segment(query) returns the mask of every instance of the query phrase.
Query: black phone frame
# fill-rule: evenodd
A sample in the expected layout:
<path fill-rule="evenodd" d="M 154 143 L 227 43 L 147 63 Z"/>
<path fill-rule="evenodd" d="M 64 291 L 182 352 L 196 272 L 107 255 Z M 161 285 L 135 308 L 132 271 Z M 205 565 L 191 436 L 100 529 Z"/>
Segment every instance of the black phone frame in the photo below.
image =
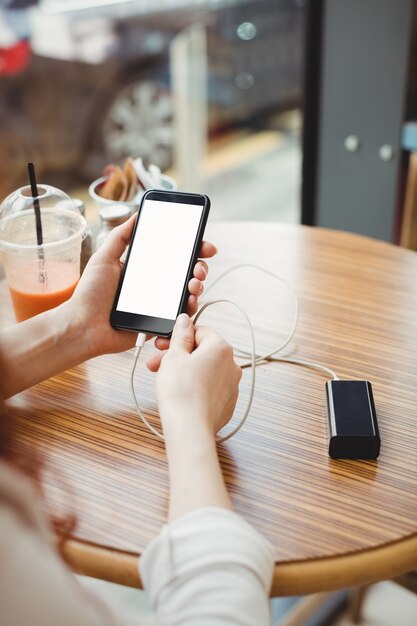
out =
<path fill-rule="evenodd" d="M 143 196 L 139 208 L 124 267 L 115 296 L 110 316 L 110 325 L 117 330 L 126 330 L 167 337 L 171 336 L 175 320 L 160 318 L 125 312 L 117 311 L 117 305 L 122 287 L 133 241 L 136 234 L 142 208 L 146 200 L 156 200 L 184 204 L 192 204 L 204 207 L 202 213 L 182 293 L 179 307 L 176 317 L 181 313 L 186 311 L 189 294 L 188 284 L 193 275 L 194 267 L 199 255 L 203 237 L 210 209 L 210 200 L 207 195 L 175 191 L 149 190 Z"/>

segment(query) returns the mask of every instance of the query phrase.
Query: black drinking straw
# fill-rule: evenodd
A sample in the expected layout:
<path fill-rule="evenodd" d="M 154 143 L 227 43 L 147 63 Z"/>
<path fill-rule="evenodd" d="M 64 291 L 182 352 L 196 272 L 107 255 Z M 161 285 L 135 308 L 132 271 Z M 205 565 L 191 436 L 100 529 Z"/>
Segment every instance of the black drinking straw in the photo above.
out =
<path fill-rule="evenodd" d="M 28 163 L 28 171 L 33 201 L 33 206 L 35 214 L 37 240 L 39 265 L 39 281 L 45 283 L 47 282 L 47 278 L 44 266 L 45 260 L 43 247 L 43 238 L 41 216 L 36 179 L 34 164 L 32 163 Z"/>
<path fill-rule="evenodd" d="M 33 208 L 34 206 L 36 224 L 37 242 L 38 246 L 43 246 L 43 239 L 41 218 L 36 179 L 34 164 L 32 163 L 28 163 L 28 171 L 31 189 L 33 200 Z"/>

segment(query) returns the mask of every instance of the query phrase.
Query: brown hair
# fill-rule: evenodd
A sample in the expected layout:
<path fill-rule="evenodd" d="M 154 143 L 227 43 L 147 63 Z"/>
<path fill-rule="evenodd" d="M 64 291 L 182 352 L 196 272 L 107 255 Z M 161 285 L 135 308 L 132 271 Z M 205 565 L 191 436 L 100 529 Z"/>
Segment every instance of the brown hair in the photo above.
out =
<path fill-rule="evenodd" d="M 0 460 L 9 464 L 22 473 L 31 481 L 40 500 L 46 510 L 52 530 L 56 537 L 58 550 L 63 558 L 63 547 L 66 540 L 74 531 L 76 524 L 76 517 L 73 513 L 65 515 L 59 515 L 54 512 L 46 496 L 42 484 L 42 475 L 47 465 L 47 460 L 43 454 L 37 449 L 33 447 L 29 449 L 22 450 L 17 447 L 13 420 L 8 418 L 6 406 L 0 397 Z M 64 481 L 59 480 L 60 484 Z"/>

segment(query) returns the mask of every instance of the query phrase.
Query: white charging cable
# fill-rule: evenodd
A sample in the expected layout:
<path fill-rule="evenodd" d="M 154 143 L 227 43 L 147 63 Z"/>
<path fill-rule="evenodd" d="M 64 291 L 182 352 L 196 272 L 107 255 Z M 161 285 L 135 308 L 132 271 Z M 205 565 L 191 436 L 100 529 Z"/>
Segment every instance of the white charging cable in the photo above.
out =
<path fill-rule="evenodd" d="M 223 442 L 235 435 L 243 425 L 250 411 L 252 405 L 255 387 L 255 370 L 257 365 L 273 362 L 285 362 L 313 369 L 328 374 L 334 381 L 339 379 L 333 370 L 318 363 L 289 357 L 277 357 L 276 355 L 288 345 L 295 335 L 299 316 L 299 304 L 297 292 L 283 278 L 264 268 L 253 264 L 239 264 L 223 272 L 210 286 L 206 291 L 206 296 L 214 287 L 229 274 L 243 268 L 251 268 L 264 273 L 275 279 L 286 287 L 293 297 L 294 307 L 294 313 L 290 331 L 284 341 L 275 349 L 267 354 L 257 355 L 253 327 L 247 313 L 239 303 L 226 299 L 218 299 L 204 303 L 194 318 L 194 325 L 206 309 L 211 306 L 223 303 L 231 305 L 240 312 L 248 327 L 250 336 L 251 350 L 247 351 L 239 348 L 234 348 L 234 353 L 247 361 L 241 365 L 242 369 L 251 367 L 251 382 L 248 401 L 243 415 L 236 427 L 229 433 L 223 436 L 217 437 L 217 442 Z M 131 372 L 130 382 L 133 399 L 138 413 L 143 422 L 154 435 L 163 440 L 163 434 L 153 427 L 146 418 L 138 404 L 134 384 L 134 376 L 141 350 L 146 340 L 146 334 L 140 333 L 137 339 L 134 360 Z"/>
<path fill-rule="evenodd" d="M 254 264 L 238 264 L 223 272 L 205 291 L 205 296 L 220 282 L 228 275 L 243 268 L 250 268 L 261 272 L 273 278 L 286 287 L 293 297 L 294 307 L 293 319 L 289 333 L 283 342 L 276 349 L 269 353 L 262 355 L 256 355 L 255 359 L 256 365 L 268 362 L 285 362 L 302 366 L 325 373 L 335 380 L 339 379 L 335 372 L 329 368 L 318 363 L 290 357 L 277 357 L 275 356 L 285 348 L 294 337 L 298 323 L 299 317 L 299 299 L 296 291 L 286 280 L 267 269 Z M 251 358 L 251 353 L 234 347 L 235 352 L 240 354 L 244 358 L 252 359 Z M 251 360 L 247 363 L 242 365 L 242 369 L 251 367 Z M 204 308 L 204 304 L 202 308 L 197 315 L 196 320 Z"/>
<path fill-rule="evenodd" d="M 130 380 L 131 390 L 134 402 L 138 413 L 140 417 L 143 422 L 152 433 L 160 439 L 164 440 L 164 436 L 156 429 L 152 426 L 146 418 L 140 407 L 138 403 L 134 386 L 134 376 L 139 357 L 143 346 L 145 343 L 147 337 L 145 333 L 139 333 L 136 339 L 134 360 L 131 372 Z"/>

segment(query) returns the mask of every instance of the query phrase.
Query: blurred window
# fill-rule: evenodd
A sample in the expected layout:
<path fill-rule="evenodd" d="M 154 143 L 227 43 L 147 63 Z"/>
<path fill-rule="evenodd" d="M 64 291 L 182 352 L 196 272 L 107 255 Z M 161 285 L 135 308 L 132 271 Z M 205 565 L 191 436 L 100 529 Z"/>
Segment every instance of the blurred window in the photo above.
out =
<path fill-rule="evenodd" d="M 44 0 L 40 2 L 14 2 L 0 10 L 1 135 L 0 139 L 1 197 L 25 181 L 26 161 L 35 160 L 39 179 L 78 192 L 101 174 L 107 163 L 122 163 L 127 156 L 142 157 L 146 163 L 154 163 L 177 179 L 181 189 L 192 186 L 213 196 L 213 219 L 299 220 L 300 151 L 299 139 L 304 16 L 302 2 L 295 0 L 100 0 Z"/>

